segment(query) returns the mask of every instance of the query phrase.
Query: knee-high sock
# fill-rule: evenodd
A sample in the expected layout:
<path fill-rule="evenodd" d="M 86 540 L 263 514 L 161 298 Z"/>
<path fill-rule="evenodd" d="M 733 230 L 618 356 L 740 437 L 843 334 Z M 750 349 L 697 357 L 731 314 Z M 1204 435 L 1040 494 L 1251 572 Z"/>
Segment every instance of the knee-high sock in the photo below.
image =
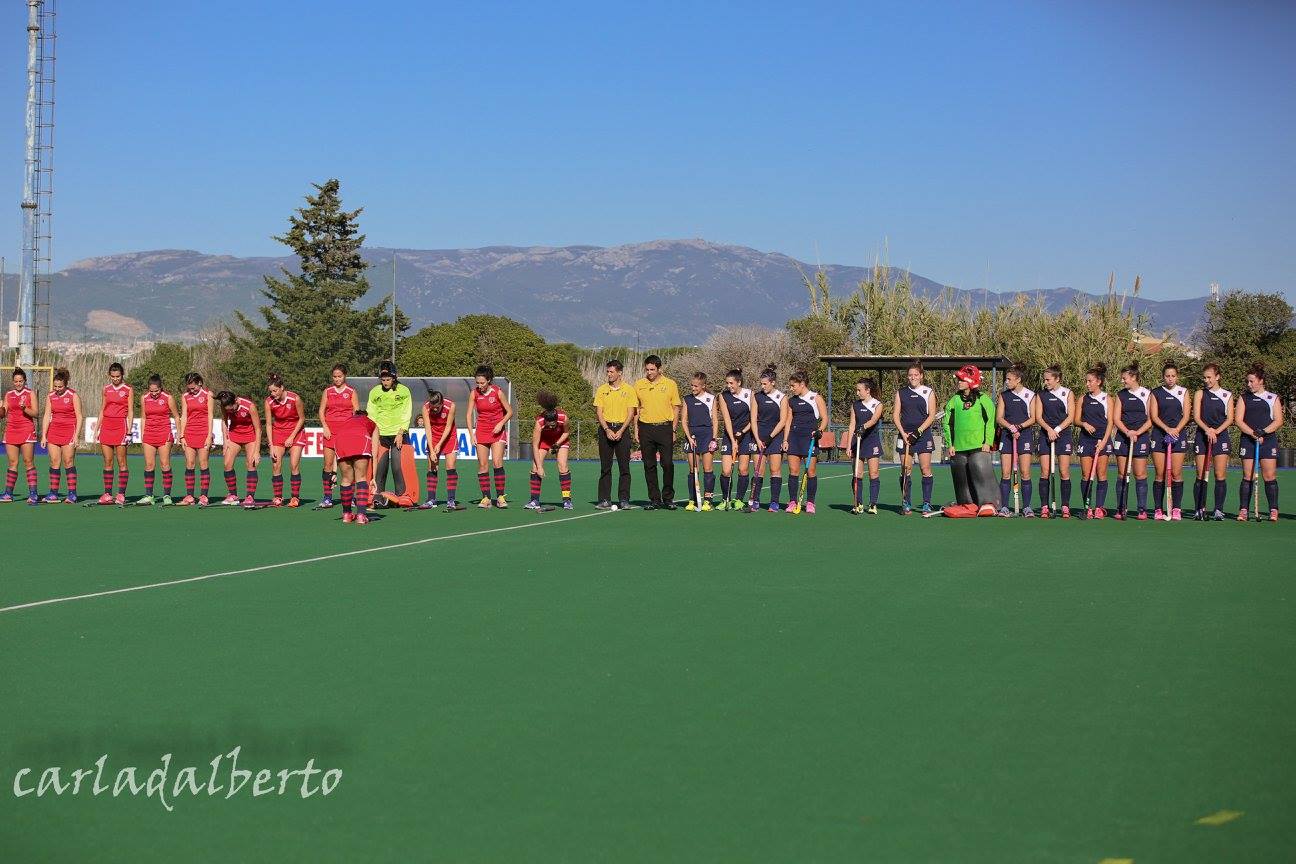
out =
<path fill-rule="evenodd" d="M 426 473 L 426 497 L 428 501 L 435 501 L 439 482 L 439 465 L 434 464 Z"/>
<path fill-rule="evenodd" d="M 1096 484 L 1096 502 L 1095 506 L 1099 508 L 1104 508 L 1108 487 L 1108 480 L 1098 480 Z"/>
<path fill-rule="evenodd" d="M 291 497 L 296 498 L 300 497 L 300 493 L 302 478 L 299 473 L 290 474 L 290 491 Z"/>
<path fill-rule="evenodd" d="M 1021 482 L 1021 488 L 1023 505 L 1026 509 L 1031 507 L 1033 487 L 1033 481 L 1030 479 L 1023 479 Z"/>
<path fill-rule="evenodd" d="M 341 505 L 344 514 L 352 512 L 354 491 L 353 493 L 353 486 L 344 484 L 340 488 Z"/>
<path fill-rule="evenodd" d="M 1140 479 L 1136 478 L 1135 482 L 1136 498 L 1138 509 L 1143 510 L 1147 509 L 1148 483 L 1147 478 Z"/>
<path fill-rule="evenodd" d="M 855 495 L 854 498 L 856 505 L 862 505 L 864 493 L 864 477 L 854 478 Z"/>
<path fill-rule="evenodd" d="M 184 472 L 184 480 L 187 497 L 193 497 L 195 490 L 195 484 L 196 474 L 195 470 L 186 468 Z"/>
<path fill-rule="evenodd" d="M 727 500 L 730 498 L 730 493 L 732 485 L 732 477 L 727 475 L 722 474 L 720 478 L 720 484 L 722 499 Z"/>
<path fill-rule="evenodd" d="M 571 473 L 560 473 L 559 475 L 561 494 L 564 499 L 571 499 Z"/>
<path fill-rule="evenodd" d="M 1090 491 L 1092 487 L 1091 482 L 1087 479 L 1081 479 L 1081 487 L 1082 499 L 1091 506 L 1094 506 L 1091 498 L 1090 497 Z"/>
<path fill-rule="evenodd" d="M 57 494 L 61 484 L 61 477 L 59 469 L 50 468 L 48 472 L 48 482 L 50 494 Z"/>
<path fill-rule="evenodd" d="M 881 481 L 879 476 L 879 478 L 870 479 L 869 484 L 869 490 L 870 506 L 875 506 L 879 498 Z"/>
<path fill-rule="evenodd" d="M 1047 474 L 1041 474 L 1040 495 L 1041 506 L 1047 509 L 1050 505 L 1051 482 L 1049 480 Z"/>
<path fill-rule="evenodd" d="M 481 497 L 486 498 L 490 497 L 490 476 L 488 472 L 484 471 L 479 471 L 477 476 Z"/>
<path fill-rule="evenodd" d="M 1171 503 L 1172 509 L 1181 509 L 1184 491 L 1184 485 L 1183 481 L 1171 481 Z"/>
<path fill-rule="evenodd" d="M 1060 506 L 1065 506 L 1069 507 L 1071 496 L 1071 481 L 1069 477 L 1064 476 L 1060 481 Z"/>
<path fill-rule="evenodd" d="M 930 504 L 932 496 L 934 480 L 934 476 L 923 476 L 921 482 L 923 501 L 924 504 Z"/>
<path fill-rule="evenodd" d="M 1153 480 L 1152 488 L 1153 504 L 1155 508 L 1159 508 L 1164 505 L 1165 482 L 1161 480 Z"/>
<path fill-rule="evenodd" d="M 800 494 L 800 474 L 793 474 L 789 469 L 788 481 L 789 499 L 789 503 L 798 503 Z"/>
<path fill-rule="evenodd" d="M 200 469 L 199 475 L 200 485 L 200 495 L 205 496 L 209 493 L 211 475 L 209 469 Z"/>
<path fill-rule="evenodd" d="M 1214 484 L 1213 490 L 1214 494 L 1214 510 L 1222 511 L 1226 500 L 1227 488 L 1227 479 L 1217 479 Z"/>
<path fill-rule="evenodd" d="M 1278 480 L 1264 480 L 1264 488 L 1267 502 L 1270 510 L 1278 510 L 1278 495 L 1279 493 Z"/>
<path fill-rule="evenodd" d="M 6 472 L 6 484 L 5 493 L 11 495 L 16 485 L 18 474 L 15 468 L 9 467 Z M 106 487 L 106 491 L 111 492 L 111 487 Z"/>
<path fill-rule="evenodd" d="M 817 492 L 818 479 L 817 476 L 810 476 L 807 480 L 807 502 L 814 503 Z"/>
<path fill-rule="evenodd" d="M 77 491 L 77 468 L 73 465 L 65 468 L 65 472 L 67 483 L 67 491 L 69 495 L 75 495 Z"/>
<path fill-rule="evenodd" d="M 120 468 L 117 475 L 118 485 L 118 493 L 124 495 L 127 489 L 129 481 L 129 467 L 124 468 Z"/>
<path fill-rule="evenodd" d="M 155 482 L 155 470 L 146 468 L 144 475 L 144 486 L 146 496 L 152 496 L 154 492 Z"/>
<path fill-rule="evenodd" d="M 169 497 L 172 491 L 173 479 L 173 473 L 170 467 L 165 467 L 162 472 L 163 495 Z"/>
<path fill-rule="evenodd" d="M 26 470 L 27 489 L 29 496 L 38 494 L 38 473 L 34 466 Z"/>
<path fill-rule="evenodd" d="M 758 474 L 754 479 L 752 484 L 751 495 L 749 501 L 759 503 L 765 476 Z"/>
<path fill-rule="evenodd" d="M 332 496 L 334 480 L 334 472 L 323 470 L 321 475 L 323 496 L 330 499 Z"/>
<path fill-rule="evenodd" d="M 707 497 L 711 497 L 713 494 L 715 486 L 715 474 L 711 471 L 706 471 L 703 478 L 704 486 L 704 493 Z"/>
<path fill-rule="evenodd" d="M 737 485 L 735 499 L 739 501 L 745 501 L 750 479 L 748 475 L 740 474 L 737 480 Z"/>
<path fill-rule="evenodd" d="M 697 497 L 696 476 L 695 472 L 690 471 L 688 474 L 688 483 L 689 503 L 696 503 Z"/>
<path fill-rule="evenodd" d="M 1194 509 L 1198 511 L 1204 510 L 1206 505 L 1207 483 L 1205 479 L 1198 477 L 1194 483 Z"/>
<path fill-rule="evenodd" d="M 1250 501 L 1254 480 L 1248 480 L 1244 478 L 1240 481 L 1239 488 L 1239 510 L 1247 510 L 1250 508 Z"/>
<path fill-rule="evenodd" d="M 105 467 L 102 472 L 104 494 L 113 494 L 115 483 L 115 472 L 114 467 Z M 12 491 L 13 483 L 9 483 L 9 490 Z M 16 473 L 14 477 L 16 481 Z"/>
<path fill-rule="evenodd" d="M 358 481 L 355 485 L 355 504 L 358 515 L 365 515 L 370 502 L 370 491 L 368 481 Z"/>
<path fill-rule="evenodd" d="M 237 493 L 237 475 L 235 470 L 225 470 L 223 474 L 229 495 L 233 495 Z"/>
<path fill-rule="evenodd" d="M 259 475 L 256 471 L 248 470 L 245 475 L 246 495 L 249 497 L 255 497 L 257 487 L 259 479 Z"/>
<path fill-rule="evenodd" d="M 284 483 L 282 473 L 272 473 L 272 486 L 273 496 L 276 498 L 282 498 Z"/>
<path fill-rule="evenodd" d="M 1000 483 L 1001 500 L 1003 507 L 1008 507 L 1011 500 L 1011 480 L 1007 479 L 1003 479 Z"/>
<path fill-rule="evenodd" d="M 504 496 L 506 488 L 506 472 L 504 467 L 496 467 L 494 470 L 494 488 L 496 497 Z"/>
<path fill-rule="evenodd" d="M 781 490 L 783 479 L 781 474 L 771 477 L 770 481 L 771 503 L 779 503 L 782 489 Z"/>
<path fill-rule="evenodd" d="M 541 492 L 541 477 L 538 473 L 532 472 L 529 476 L 531 500 L 536 503 L 540 500 Z"/>
<path fill-rule="evenodd" d="M 458 474 L 457 469 L 447 469 L 446 474 L 446 483 L 447 499 L 450 501 L 456 501 Z"/>

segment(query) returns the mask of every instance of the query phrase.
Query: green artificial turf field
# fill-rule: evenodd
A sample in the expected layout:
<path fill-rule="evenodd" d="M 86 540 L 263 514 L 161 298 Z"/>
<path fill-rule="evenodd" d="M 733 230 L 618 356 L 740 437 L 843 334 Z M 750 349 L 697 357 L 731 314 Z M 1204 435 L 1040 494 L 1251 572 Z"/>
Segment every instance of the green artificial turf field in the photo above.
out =
<path fill-rule="evenodd" d="M 576 513 L 524 511 L 527 465 L 510 464 L 511 510 L 391 514 L 366 527 L 340 525 L 339 512 L 2 506 L 0 588 L 0 862 L 525 861 L 1230 862 L 1290 860 L 1295 855 L 1296 629 L 1291 606 L 1296 519 L 1273 525 L 937 519 L 849 516 L 847 466 L 823 466 L 817 516 L 598 512 L 591 508 L 597 465 L 575 465 Z M 44 768 L 89 769 L 106 753 L 106 781 L 135 765 L 141 782 L 170 753 L 169 794 L 182 766 L 197 766 L 202 794 L 159 797 L 64 792 L 15 796 L 15 776 L 34 789 Z M 239 746 L 239 767 L 276 772 L 307 765 L 344 772 L 330 794 L 301 799 L 295 779 L 284 795 L 206 794 L 210 761 Z M 24 604 L 215 574 L 215 578 L 22 608 Z M 82 496 L 99 492 L 98 459 L 81 459 Z M 318 497 L 318 462 L 306 462 L 306 497 Z M 895 469 L 883 471 L 883 503 L 896 502 Z M 937 501 L 949 497 L 947 468 L 937 468 Z M 464 493 L 476 490 L 472 466 L 462 466 Z M 641 466 L 633 465 L 635 498 L 644 494 Z M 141 491 L 142 464 L 134 459 L 132 485 Z M 260 495 L 269 495 L 268 465 L 262 465 Z M 545 499 L 558 498 L 551 464 Z"/>

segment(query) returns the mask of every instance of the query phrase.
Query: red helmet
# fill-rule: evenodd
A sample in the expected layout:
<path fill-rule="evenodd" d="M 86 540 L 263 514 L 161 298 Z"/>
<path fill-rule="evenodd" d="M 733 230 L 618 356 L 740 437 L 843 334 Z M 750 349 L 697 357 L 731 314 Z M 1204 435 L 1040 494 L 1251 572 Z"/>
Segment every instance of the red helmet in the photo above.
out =
<path fill-rule="evenodd" d="M 971 388 L 978 388 L 981 383 L 981 374 L 978 368 L 973 365 L 969 364 L 960 368 L 956 373 L 957 380 L 967 383 Z"/>

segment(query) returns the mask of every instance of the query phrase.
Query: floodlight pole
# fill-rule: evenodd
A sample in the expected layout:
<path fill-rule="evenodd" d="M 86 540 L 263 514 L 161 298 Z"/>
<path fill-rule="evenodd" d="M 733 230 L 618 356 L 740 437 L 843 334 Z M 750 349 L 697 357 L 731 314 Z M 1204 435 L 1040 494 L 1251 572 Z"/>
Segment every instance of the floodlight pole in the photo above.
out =
<path fill-rule="evenodd" d="M 34 327 L 37 236 L 37 201 L 39 155 L 37 147 L 37 90 L 41 0 L 28 0 L 27 50 L 27 87 L 25 121 L 25 166 L 21 207 L 23 218 L 23 246 L 17 317 L 19 324 L 18 335 L 19 363 L 26 365 L 34 364 Z"/>

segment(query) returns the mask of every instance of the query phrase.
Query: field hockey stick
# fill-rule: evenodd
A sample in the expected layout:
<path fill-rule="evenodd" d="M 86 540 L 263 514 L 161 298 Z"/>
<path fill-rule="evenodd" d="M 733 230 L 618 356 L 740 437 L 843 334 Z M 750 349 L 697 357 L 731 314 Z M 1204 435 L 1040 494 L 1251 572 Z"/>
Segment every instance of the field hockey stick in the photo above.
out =
<path fill-rule="evenodd" d="M 762 473 L 764 469 L 765 452 L 763 446 L 758 449 L 755 461 L 755 467 L 751 482 L 751 494 L 754 496 L 747 501 L 749 512 L 753 512 L 759 506 L 759 502 L 755 496 L 756 484 L 758 479 L 762 478 Z"/>
<path fill-rule="evenodd" d="M 1258 476 L 1260 472 L 1260 447 L 1263 439 L 1259 437 L 1255 437 L 1253 447 L 1253 463 L 1251 475 L 1252 493 L 1252 512 L 1255 516 L 1256 522 L 1262 522 L 1259 509 L 1259 487 Z"/>
<path fill-rule="evenodd" d="M 1099 456 L 1102 440 L 1095 441 L 1094 451 L 1091 460 L 1091 465 L 1087 481 L 1085 484 L 1085 520 L 1093 519 L 1094 509 L 1092 505 L 1094 498 L 1094 485 L 1096 477 Z"/>
<path fill-rule="evenodd" d="M 1049 477 L 1050 505 L 1053 511 L 1057 512 L 1061 509 L 1058 504 L 1057 493 L 1058 472 L 1056 450 L 1056 438 L 1050 441 L 1050 464 Z"/>
<path fill-rule="evenodd" d="M 696 444 L 696 438 L 694 440 L 692 448 L 693 462 L 693 477 L 695 482 L 694 499 L 696 511 L 700 513 L 703 501 L 703 497 L 702 480 L 700 474 L 701 455 Z"/>
<path fill-rule="evenodd" d="M 852 491 L 854 500 L 853 505 L 860 505 L 862 496 L 860 490 L 863 484 L 862 472 L 860 469 L 861 460 L 862 438 L 858 433 L 853 439 L 854 451 L 854 458 L 852 462 Z"/>
<path fill-rule="evenodd" d="M 1171 522 L 1171 512 L 1172 494 L 1171 487 L 1173 443 L 1167 433 L 1166 438 L 1166 448 L 1162 480 L 1164 485 L 1163 498 L 1164 517 L 1166 522 Z"/>
<path fill-rule="evenodd" d="M 800 512 L 804 512 L 804 507 L 806 502 L 810 465 L 810 461 L 813 457 L 815 446 L 815 440 L 813 432 L 810 437 L 810 441 L 804 463 L 798 495 L 798 504 Z"/>
<path fill-rule="evenodd" d="M 901 465 L 902 475 L 902 498 L 901 502 L 902 512 L 905 504 L 910 499 L 911 483 L 912 457 L 911 449 L 907 433 L 902 439 L 904 446 Z"/>
<path fill-rule="evenodd" d="M 1134 454 L 1135 439 L 1133 435 L 1127 436 L 1128 448 L 1125 469 L 1123 473 L 1123 487 L 1121 495 L 1121 513 L 1128 515 L 1127 501 L 1129 492 L 1129 483 L 1132 471 L 1132 465 Z"/>
<path fill-rule="evenodd" d="M 1013 500 L 1013 512 L 1015 516 L 1020 515 L 1021 507 L 1020 474 L 1018 458 L 1018 439 L 1015 435 L 1012 439 L 1012 448 L 1010 478 L 1012 486 Z"/>

